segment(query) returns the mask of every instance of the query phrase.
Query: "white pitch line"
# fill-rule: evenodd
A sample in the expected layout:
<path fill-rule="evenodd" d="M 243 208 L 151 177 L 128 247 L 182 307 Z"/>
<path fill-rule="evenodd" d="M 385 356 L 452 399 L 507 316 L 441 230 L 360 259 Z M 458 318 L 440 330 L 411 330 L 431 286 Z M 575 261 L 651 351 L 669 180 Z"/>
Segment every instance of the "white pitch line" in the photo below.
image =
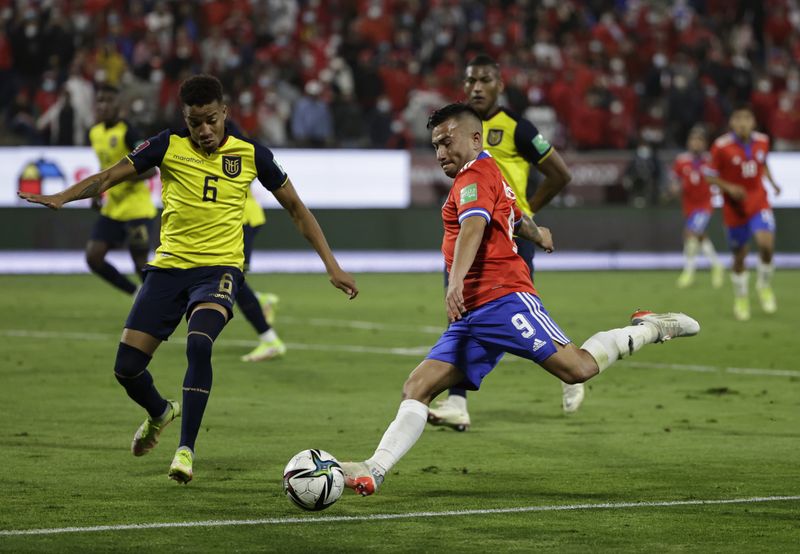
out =
<path fill-rule="evenodd" d="M 639 362 L 631 360 L 622 360 L 621 365 L 653 369 L 748 375 L 784 377 L 800 377 L 800 371 L 785 369 L 724 367 L 703 365 L 648 362 Z M 376 354 L 415 357 L 425 356 L 433 345 L 407 347 L 388 347 L 334 344 L 296 343 L 287 343 L 288 348 L 296 350 Z M 101 341 L 118 340 L 119 335 L 114 334 L 65 332 L 59 331 L 41 331 L 17 329 L 0 330 L 0 336 L 19 338 L 48 339 L 61 339 L 91 341 Z M 223 339 L 221 345 L 251 347 L 255 344 L 255 340 L 231 339 Z M 173 337 L 167 344 L 185 344 L 185 337 Z M 513 356 L 503 358 L 504 362 L 529 362 Z M 325 320 L 332 322 L 338 320 Z"/>
<path fill-rule="evenodd" d="M 646 508 L 740 504 L 788 501 L 799 501 L 800 496 L 771 496 L 727 499 L 655 501 L 556 505 L 531 506 L 510 508 L 415 512 L 365 515 L 361 516 L 321 516 L 250 519 L 240 520 L 216 520 L 109 525 L 98 526 L 0 530 L 0 536 L 50 535 L 59 534 L 153 529 L 176 528 L 269 525 L 378 521 L 419 518 L 528 513 L 537 512 Z"/>

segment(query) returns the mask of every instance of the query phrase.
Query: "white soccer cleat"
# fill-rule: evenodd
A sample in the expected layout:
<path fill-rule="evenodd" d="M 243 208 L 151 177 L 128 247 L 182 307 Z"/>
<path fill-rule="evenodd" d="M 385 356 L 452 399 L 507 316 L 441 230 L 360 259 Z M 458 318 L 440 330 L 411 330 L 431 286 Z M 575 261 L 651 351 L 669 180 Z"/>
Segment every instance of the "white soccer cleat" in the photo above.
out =
<path fill-rule="evenodd" d="M 761 306 L 763 311 L 768 314 L 774 314 L 777 310 L 777 303 L 775 295 L 771 287 L 769 286 L 765 286 L 761 287 L 757 287 L 756 289 Z"/>
<path fill-rule="evenodd" d="M 654 313 L 650 311 L 638 311 L 631 315 L 631 325 L 652 324 L 657 331 L 658 335 L 656 342 L 664 342 L 676 338 L 688 336 L 693 336 L 699 333 L 700 329 L 699 323 L 692 318 L 682 313 Z"/>
<path fill-rule="evenodd" d="M 384 476 L 375 467 L 371 467 L 367 462 L 341 462 L 340 465 L 344 474 L 346 487 L 351 489 L 362 496 L 367 496 L 375 493 L 384 480 Z"/>
<path fill-rule="evenodd" d="M 580 408 L 585 396 L 584 383 L 572 384 L 572 385 L 562 382 L 562 408 L 565 413 L 574 413 Z"/>
<path fill-rule="evenodd" d="M 437 426 L 442 426 L 449 427 L 459 432 L 463 432 L 470 428 L 470 417 L 465 407 L 461 407 L 451 400 L 452 396 L 446 399 L 438 401 L 435 408 L 430 408 L 428 414 L 428 423 Z"/>

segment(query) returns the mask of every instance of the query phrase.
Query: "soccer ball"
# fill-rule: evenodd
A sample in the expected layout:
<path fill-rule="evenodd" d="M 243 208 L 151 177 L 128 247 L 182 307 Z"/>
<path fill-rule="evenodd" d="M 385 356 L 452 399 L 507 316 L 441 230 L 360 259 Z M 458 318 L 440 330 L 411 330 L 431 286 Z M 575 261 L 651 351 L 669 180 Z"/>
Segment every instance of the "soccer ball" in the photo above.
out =
<path fill-rule="evenodd" d="M 344 473 L 338 461 L 326 451 L 317 449 L 312 449 L 299 452 L 288 463 L 284 470 L 283 478 L 284 492 L 291 501 L 302 509 L 313 511 L 321 511 L 330 506 L 338 500 L 344 490 Z"/>

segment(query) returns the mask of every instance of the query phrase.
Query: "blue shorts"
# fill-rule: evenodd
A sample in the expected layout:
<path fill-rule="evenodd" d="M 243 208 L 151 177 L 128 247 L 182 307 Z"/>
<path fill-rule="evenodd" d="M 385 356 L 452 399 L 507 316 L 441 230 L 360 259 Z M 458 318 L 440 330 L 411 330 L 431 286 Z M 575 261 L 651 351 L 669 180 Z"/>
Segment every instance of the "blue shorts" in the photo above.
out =
<path fill-rule="evenodd" d="M 244 271 L 248 272 L 251 257 L 254 246 L 255 237 L 262 226 L 258 226 L 254 227 L 249 225 L 243 225 L 244 257 Z"/>
<path fill-rule="evenodd" d="M 464 374 L 465 380 L 456 387 L 472 390 L 478 390 L 483 378 L 493 370 L 506 352 L 528 359 L 540 364 L 556 352 L 556 344 L 565 345 L 571 342 L 551 318 L 538 297 L 530 293 L 510 293 L 465 314 L 461 320 L 451 323 L 428 354 L 427 359 L 439 360 L 454 365 Z"/>
<path fill-rule="evenodd" d="M 711 217 L 711 210 L 696 210 L 690 213 L 685 222 L 685 229 L 693 234 L 698 235 L 704 234 Z"/>
<path fill-rule="evenodd" d="M 737 250 L 745 246 L 756 232 L 763 231 L 774 233 L 776 229 L 776 225 L 772 211 L 769 209 L 764 209 L 753 216 L 746 224 L 735 227 L 728 227 L 727 231 L 729 243 L 732 249 Z"/>
<path fill-rule="evenodd" d="M 214 266 L 185 269 L 166 269 L 146 266 L 144 273 L 144 280 L 125 324 L 126 328 L 147 333 L 161 340 L 167 340 L 179 323 L 184 314 L 189 315 L 196 304 L 210 302 L 224 306 L 228 313 L 228 321 L 233 317 L 233 305 L 239 289 L 243 282 L 243 274 L 238 268 L 225 266 Z"/>
<path fill-rule="evenodd" d="M 104 242 L 116 247 L 126 244 L 133 250 L 149 250 L 150 246 L 150 237 L 154 218 L 145 218 L 122 221 L 117 220 L 101 215 L 96 221 L 92 229 L 90 239 L 94 241 Z"/>

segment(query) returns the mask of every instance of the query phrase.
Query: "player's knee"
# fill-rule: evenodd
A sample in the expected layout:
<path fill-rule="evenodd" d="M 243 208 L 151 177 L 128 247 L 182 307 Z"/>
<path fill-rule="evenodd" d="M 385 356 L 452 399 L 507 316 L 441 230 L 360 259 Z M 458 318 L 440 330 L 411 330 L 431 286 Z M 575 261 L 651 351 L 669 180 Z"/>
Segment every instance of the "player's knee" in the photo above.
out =
<path fill-rule="evenodd" d="M 210 358 L 214 342 L 223 328 L 226 322 L 225 316 L 219 311 L 212 309 L 197 309 L 192 315 L 189 320 L 187 340 L 187 357 L 198 360 Z"/>
<path fill-rule="evenodd" d="M 148 354 L 136 348 L 124 343 L 119 343 L 117 354 L 114 367 L 114 372 L 117 380 L 121 382 L 126 379 L 132 379 L 137 377 L 145 371 L 151 358 Z"/>
<path fill-rule="evenodd" d="M 102 252 L 95 251 L 90 249 L 86 253 L 86 261 L 88 265 L 92 271 L 97 271 L 103 266 L 105 262 L 105 258 Z"/>
<path fill-rule="evenodd" d="M 595 360 L 587 352 L 586 356 L 582 356 L 572 362 L 564 373 L 560 377 L 563 382 L 570 385 L 584 383 L 599 373 L 599 369 Z"/>

